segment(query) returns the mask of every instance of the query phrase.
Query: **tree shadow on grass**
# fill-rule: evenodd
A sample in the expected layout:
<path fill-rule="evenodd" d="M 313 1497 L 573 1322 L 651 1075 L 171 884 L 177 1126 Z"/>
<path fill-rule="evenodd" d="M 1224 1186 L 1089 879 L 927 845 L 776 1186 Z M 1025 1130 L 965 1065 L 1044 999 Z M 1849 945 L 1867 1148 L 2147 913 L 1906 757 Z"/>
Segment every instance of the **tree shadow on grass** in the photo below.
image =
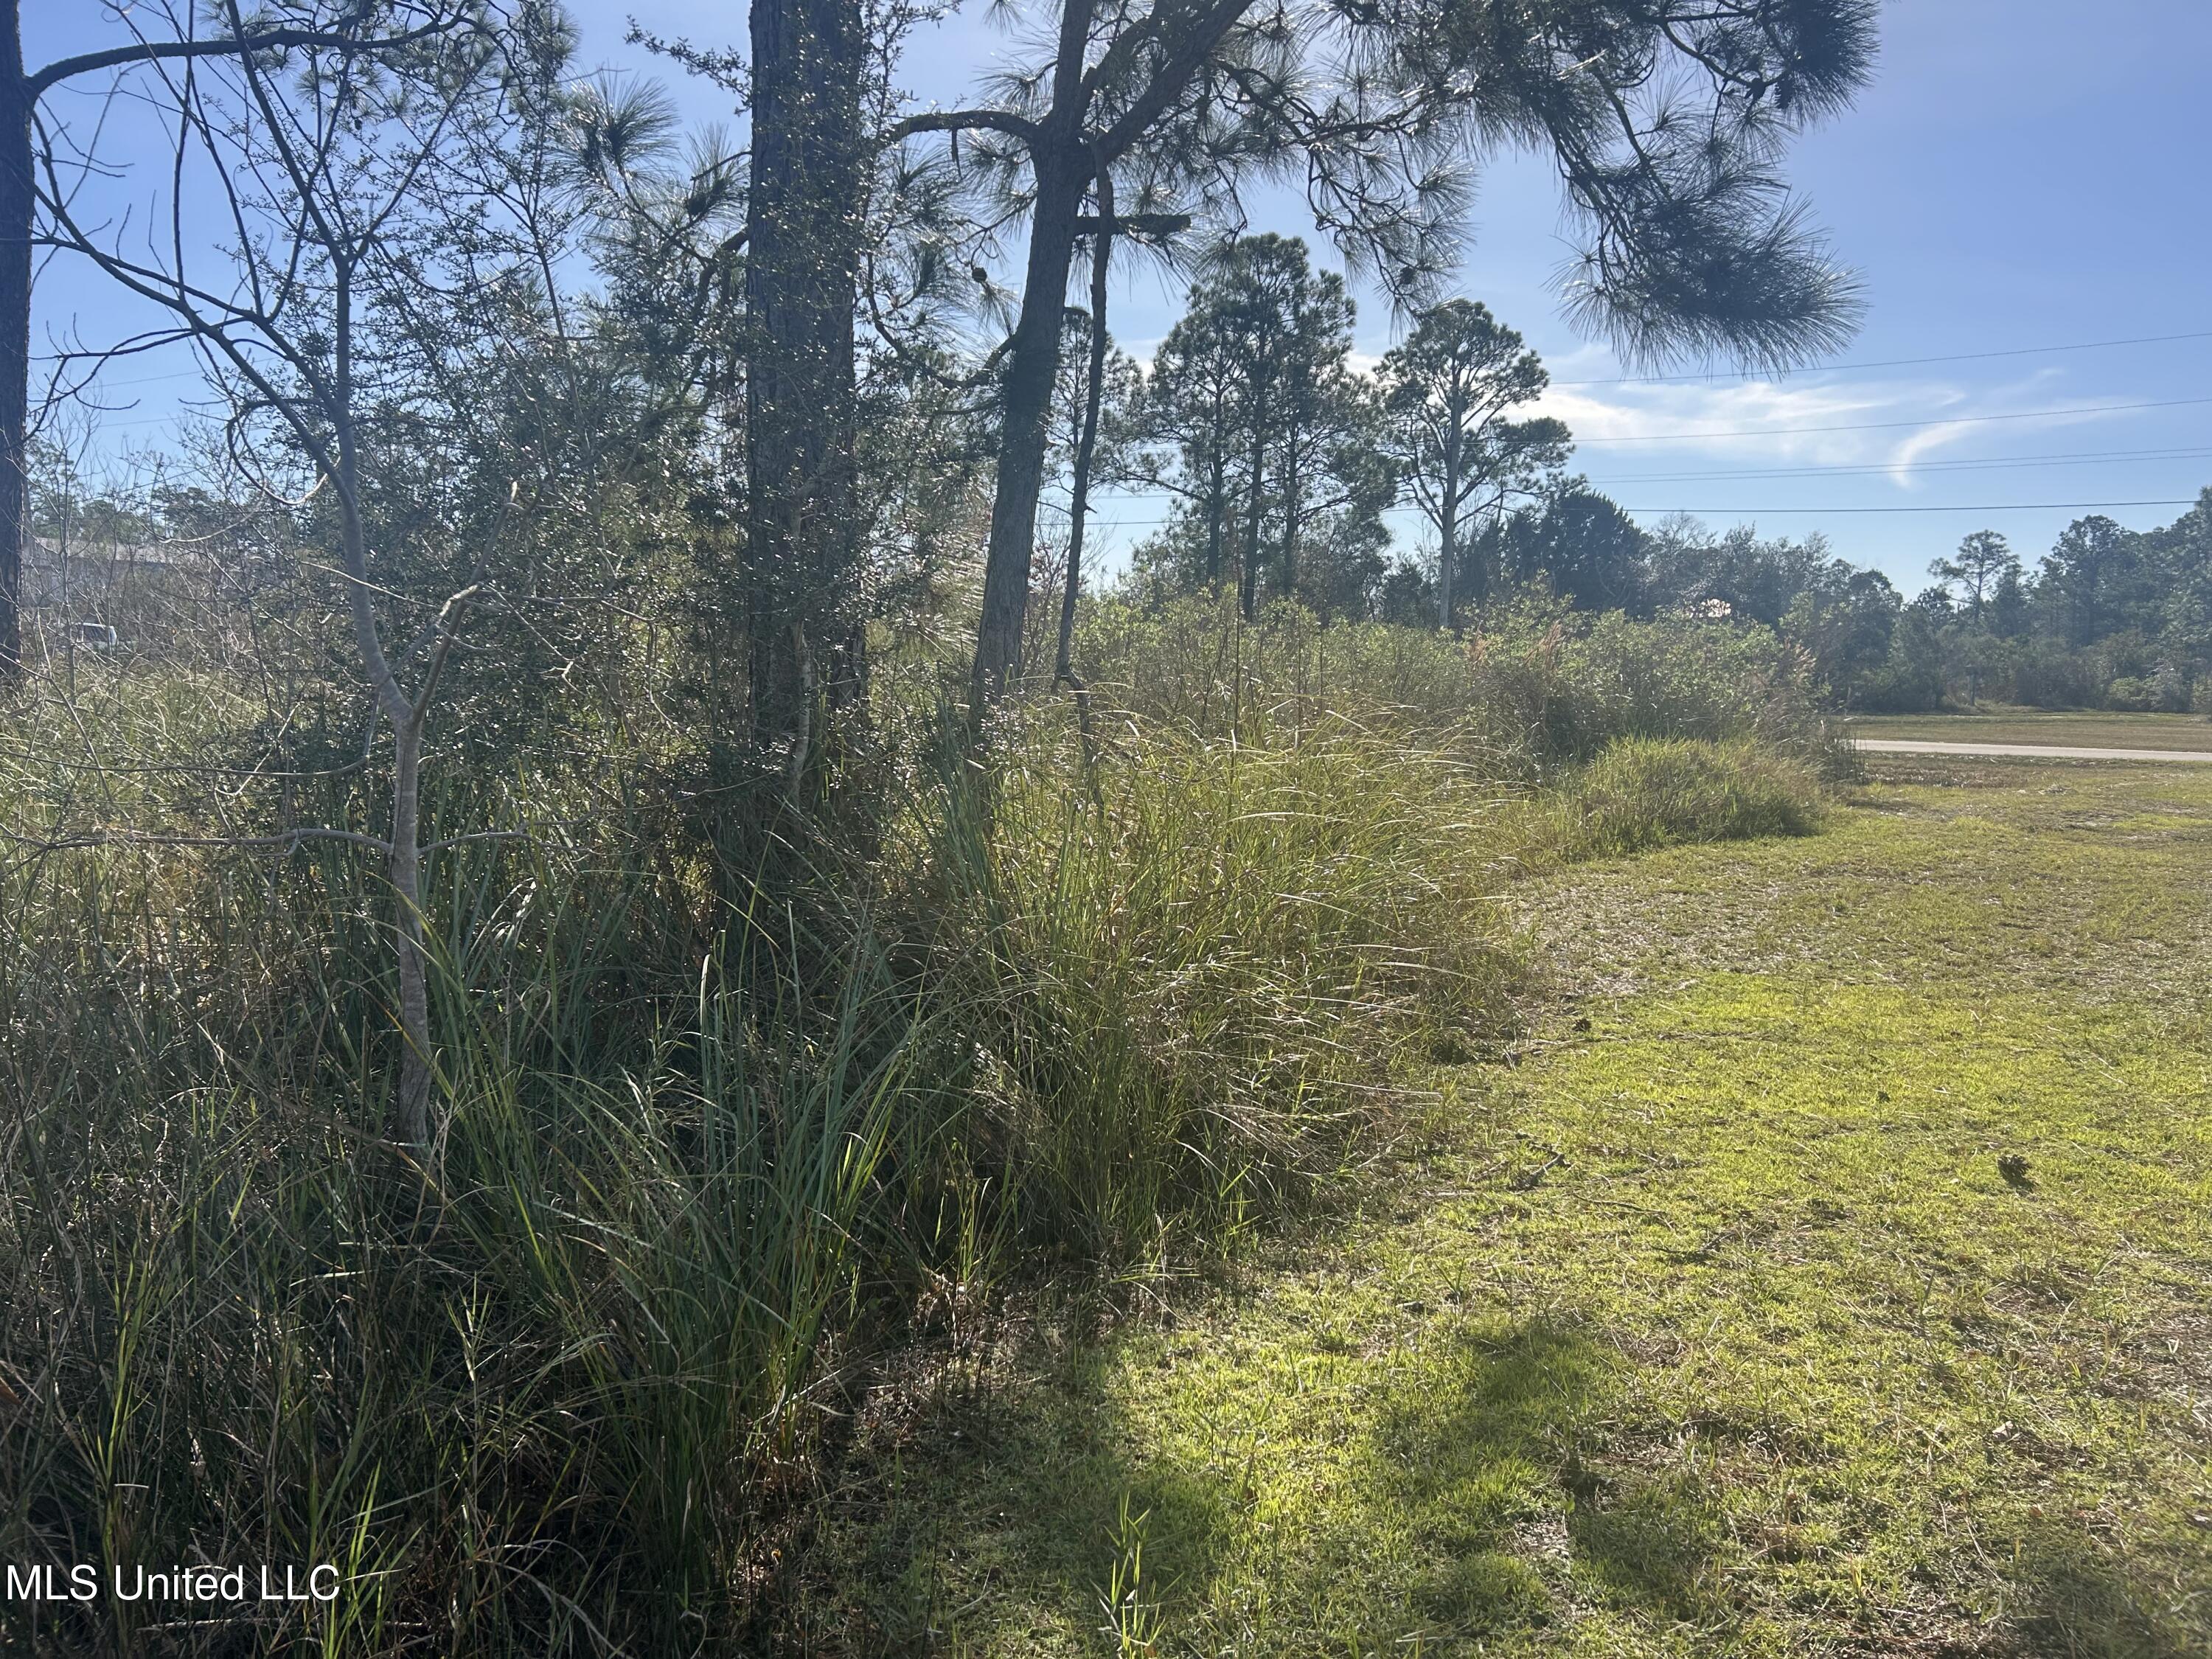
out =
<path fill-rule="evenodd" d="M 1136 1516 L 1151 1554 L 1156 1600 L 1163 1557 L 1204 1567 L 1210 1542 L 1223 1534 L 1228 1497 L 1201 1473 L 1130 1455 L 1111 1386 L 1123 1340 L 1054 1352 L 1041 1343 L 1003 1367 L 1022 1380 L 939 1392 L 898 1408 L 903 1421 L 863 1437 L 854 1498 L 818 1527 L 782 1648 L 796 1651 L 896 1656 L 1110 1652 L 1103 1597 L 1115 1578 L 1121 1516 Z"/>
<path fill-rule="evenodd" d="M 865 1516 L 825 1529 L 819 1564 L 834 1571 L 809 1650 L 842 1654 L 1005 1656 L 1237 1653 L 1289 1656 L 1541 1652 L 1560 1642 L 1565 1623 L 1598 1620 L 1625 1651 L 1674 1650 L 1694 1631 L 1700 1652 L 1767 1651 L 1784 1624 L 1818 1628 L 1844 1652 L 1935 1651 L 1980 1659 L 2163 1659 L 2201 1651 L 2204 1613 L 2174 1601 L 2202 1552 L 2192 1536 L 2119 1555 L 2086 1535 L 2054 1530 L 2026 1540 L 2007 1616 L 1990 1625 L 1963 1615 L 1939 1583 L 1927 1626 L 1800 1581 L 1735 1535 L 1747 1489 L 1723 1471 L 1734 1431 L 1724 1421 L 1638 1425 L 1626 1402 L 1634 1361 L 1582 1322 L 1495 1317 L 1450 1322 L 1386 1354 L 1355 1354 L 1325 1338 L 1211 1340 L 1194 1353 L 1144 1332 L 1066 1349 L 1016 1389 L 995 1388 L 925 1413 L 870 1475 Z M 1126 1589 L 1121 1643 L 1107 1592 Z"/>
<path fill-rule="evenodd" d="M 2079 1531 L 2049 1527 L 2025 1537 L 2014 1582 L 2025 1603 L 2010 1621 L 2021 1654 L 2066 1656 L 2069 1659 L 2193 1659 L 2212 1651 L 2212 1582 L 2203 1576 L 2206 1551 L 2179 1540 L 2171 1574 L 2158 1571 L 2147 1559 L 2130 1559 Z M 2176 1596 L 2175 1590 L 2193 1572 L 2200 1587 Z M 2154 1587 L 2154 1578 L 2169 1578 L 2166 1592 Z M 2135 1553 L 2146 1557 L 2158 1550 L 2153 1544 Z"/>
<path fill-rule="evenodd" d="M 1416 1568 L 1406 1607 L 1432 1630 L 1463 1637 L 1544 1628 L 1567 1611 L 1563 1603 L 1595 1597 L 1643 1608 L 1661 1620 L 1688 1619 L 1700 1610 L 1720 1529 L 1701 1483 L 1676 1474 L 1599 1474 L 1589 1441 L 1621 1382 L 1622 1357 L 1577 1325 L 1538 1321 L 1471 1328 L 1455 1335 L 1377 1423 L 1363 1494 L 1369 1511 L 1402 1514 Z"/>
<path fill-rule="evenodd" d="M 1483 1320 L 1446 1328 L 1390 1366 L 1354 1365 L 1346 1387 L 1286 1398 L 1237 1374 L 1216 1379 L 1201 1430 L 1160 1438 L 1157 1413 L 1132 1425 L 1116 1365 L 1161 1362 L 1125 1344 L 1081 1357 L 1018 1399 L 996 1397 L 963 1430 L 922 1434 L 881 1497 L 860 1557 L 846 1553 L 846 1594 L 862 1588 L 878 1652 L 1114 1652 L 1109 1587 L 1130 1585 L 1135 1624 L 1163 1638 L 1159 1650 L 1376 1653 L 1414 1639 L 1448 1643 L 1495 1634 L 1542 1635 L 1589 1587 L 1670 1620 L 1691 1610 L 1712 1556 L 1715 1527 L 1692 1486 L 1583 1477 L 1578 1448 L 1620 1382 L 1621 1355 L 1568 1322 Z"/>

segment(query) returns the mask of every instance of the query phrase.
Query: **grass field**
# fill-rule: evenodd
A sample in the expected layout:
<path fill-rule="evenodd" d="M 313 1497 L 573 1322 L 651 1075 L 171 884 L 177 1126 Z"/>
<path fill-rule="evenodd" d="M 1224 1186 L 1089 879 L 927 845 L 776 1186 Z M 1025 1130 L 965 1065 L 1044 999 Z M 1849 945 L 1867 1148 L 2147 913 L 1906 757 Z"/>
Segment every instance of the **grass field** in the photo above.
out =
<path fill-rule="evenodd" d="M 2196 750 L 2212 750 L 2212 721 L 2197 715 L 2092 712 L 2060 713 L 1990 705 L 1985 713 L 1923 715 L 1861 716 L 1850 720 L 1848 729 L 1854 737 L 1881 738 L 1925 738 L 1941 741 Z"/>
<path fill-rule="evenodd" d="M 2212 776 L 2178 769 L 1941 763 L 1899 758 L 1819 838 L 1673 849 L 1550 877 L 1521 906 L 1562 962 L 1557 990 L 1510 1064 L 1431 1068 L 1438 1139 L 1329 1228 L 1211 1285 L 1133 1291 L 1139 1310 L 1114 1321 L 1057 1306 L 974 1337 L 964 1358 L 882 1388 L 860 1424 L 849 1482 L 824 1511 L 797 1619 L 817 1650 L 1027 1655 L 2179 1656 L 2212 1652 L 2212 1137 L 2206 1047 L 2212 880 Z"/>

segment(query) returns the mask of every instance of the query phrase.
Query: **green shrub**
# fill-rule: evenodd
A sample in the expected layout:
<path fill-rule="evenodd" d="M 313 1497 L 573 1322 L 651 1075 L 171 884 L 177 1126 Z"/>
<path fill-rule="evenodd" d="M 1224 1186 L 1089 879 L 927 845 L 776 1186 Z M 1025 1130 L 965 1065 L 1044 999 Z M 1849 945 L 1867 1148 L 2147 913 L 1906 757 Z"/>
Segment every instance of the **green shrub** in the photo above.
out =
<path fill-rule="evenodd" d="M 2192 706 L 2193 691 L 2189 674 L 2182 664 L 2169 661 L 2160 663 L 2149 681 L 2154 708 L 2160 712 L 2176 714 L 2190 712 Z"/>
<path fill-rule="evenodd" d="M 1574 626 L 1555 625 L 1540 635 L 1477 635 L 1469 647 L 1476 663 L 1475 695 L 1484 719 L 1533 762 L 1540 775 L 1547 760 L 1586 760 L 1622 738 L 1680 737 L 1758 744 L 1795 755 L 1823 773 L 1849 770 L 1849 750 L 1823 709 L 1810 656 L 1762 629 L 1673 618 L 1642 623 L 1615 613 Z"/>
<path fill-rule="evenodd" d="M 2156 686 L 2151 681 L 2137 677 L 2122 677 L 2112 681 L 2106 691 L 2105 702 L 2107 708 L 2118 712 L 2151 712 L 2161 706 Z"/>
<path fill-rule="evenodd" d="M 1569 858 L 1603 857 L 1680 842 L 1700 842 L 1813 833 L 1820 827 L 1825 809 L 1817 780 L 1802 763 L 1743 743 L 1717 744 L 1693 739 L 1631 739 L 1608 747 L 1561 792 L 1559 848 Z"/>
<path fill-rule="evenodd" d="M 2038 642 L 2024 649 L 2014 670 L 2012 690 L 2014 699 L 2021 704 L 2048 709 L 2096 708 L 2102 703 L 2108 676 L 2091 653 L 2072 651 L 2055 643 Z"/>

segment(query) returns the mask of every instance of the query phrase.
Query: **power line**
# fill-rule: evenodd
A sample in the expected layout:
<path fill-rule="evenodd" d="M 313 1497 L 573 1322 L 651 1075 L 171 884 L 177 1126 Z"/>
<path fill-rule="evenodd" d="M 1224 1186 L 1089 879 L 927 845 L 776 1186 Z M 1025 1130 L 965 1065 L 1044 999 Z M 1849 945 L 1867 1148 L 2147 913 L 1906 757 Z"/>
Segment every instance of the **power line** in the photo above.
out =
<path fill-rule="evenodd" d="M 1770 437 L 1996 422 L 2212 404 L 2212 398 L 2196 398 L 2112 405 L 2102 405 L 1980 416 L 1929 416 L 1911 420 L 1819 426 L 1656 434 L 1608 438 L 1576 439 L 1577 448 L 1619 444 Z"/>
<path fill-rule="evenodd" d="M 154 384 L 187 379 L 204 379 L 204 370 L 196 368 L 179 370 L 125 379 L 109 380 L 103 373 L 96 371 L 87 383 L 104 390 L 129 386 Z"/>
<path fill-rule="evenodd" d="M 2212 338 L 2212 330 L 2159 336 L 1891 360 L 1879 360 L 1810 368 L 1796 372 L 1807 374 L 1851 372 L 1869 369 L 1988 360 Z M 1553 381 L 1554 387 L 1652 385 L 1720 380 L 1734 378 L 1723 372 L 1711 371 L 1674 375 Z"/>
<path fill-rule="evenodd" d="M 2212 338 L 2212 330 L 2153 336 L 1887 360 L 1876 360 L 1809 367 L 1784 373 L 1807 375 L 1974 361 L 1984 361 Z M 1700 381 L 1747 380 L 1751 378 L 1723 371 L 1702 371 L 1668 375 L 1621 377 L 1552 381 L 1556 387 L 1677 384 Z M 104 386 L 125 386 L 199 377 L 202 370 L 187 369 L 115 380 L 100 377 Z"/>
<path fill-rule="evenodd" d="M 1839 514 L 1939 513 L 1990 513 L 2160 507 L 2196 506 L 2196 498 L 2112 501 L 2021 503 L 1972 506 L 1939 506 L 1936 505 L 1735 508 L 1623 507 L 1626 513 L 1662 515 L 1675 514 L 1755 517 L 1777 514 L 1827 515 Z"/>
<path fill-rule="evenodd" d="M 1915 504 L 1904 505 L 1733 507 L 1623 506 L 1620 510 L 1631 514 L 1662 516 L 1668 514 L 1755 517 L 1774 514 L 1803 515 L 1947 513 L 1991 513 L 2197 506 L 2199 497 L 2120 501 L 1955 505 Z M 1099 531 L 1153 526 L 1175 521 L 1170 518 L 1124 519 L 1095 523 L 1091 528 Z"/>
<path fill-rule="evenodd" d="M 2063 452 L 2008 459 L 1988 458 L 1788 467 L 1729 469 L 1638 476 L 1597 482 L 1593 486 L 1609 489 L 1637 488 L 1646 483 L 1712 481 L 1741 478 L 1798 478 L 1889 475 L 1899 471 L 1942 474 L 1992 470 L 2014 470 L 2026 467 L 2174 462 L 2212 458 L 2212 447 L 2189 447 L 2156 450 L 2099 452 Z"/>
<path fill-rule="evenodd" d="M 165 425 L 192 415 L 204 415 L 207 410 L 194 405 L 184 405 L 167 414 L 157 416 L 136 417 L 127 420 L 103 420 L 99 423 L 101 431 Z"/>

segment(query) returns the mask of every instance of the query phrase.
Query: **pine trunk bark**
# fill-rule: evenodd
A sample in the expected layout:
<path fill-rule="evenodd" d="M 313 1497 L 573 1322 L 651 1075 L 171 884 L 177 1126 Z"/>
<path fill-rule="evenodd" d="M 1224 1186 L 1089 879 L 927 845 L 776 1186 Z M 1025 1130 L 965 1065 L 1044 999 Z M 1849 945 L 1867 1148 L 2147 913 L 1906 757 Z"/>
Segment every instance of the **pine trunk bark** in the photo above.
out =
<path fill-rule="evenodd" d="M 1098 227 L 1093 247 L 1087 368 L 1083 414 L 1072 483 L 1070 538 L 1055 654 L 1055 679 L 1067 685 L 1075 699 L 1086 768 L 1091 767 L 1094 738 L 1089 689 L 1073 664 L 1073 635 L 1080 588 L 1091 483 L 1101 416 L 1108 343 L 1107 311 L 1115 207 L 1110 176 L 1102 170 L 1097 182 Z"/>
<path fill-rule="evenodd" d="M 1251 489 L 1240 592 L 1241 613 L 1247 623 L 1256 621 L 1265 501 L 1265 445 L 1268 413 L 1264 388 L 1257 395 L 1253 412 L 1253 442 L 1250 457 Z"/>
<path fill-rule="evenodd" d="M 421 887 L 420 792 L 421 719 L 416 711 L 395 722 L 394 798 L 388 872 L 395 895 L 398 1016 L 402 1047 L 398 1085 L 392 1109 L 391 1134 L 396 1143 L 412 1149 L 426 1148 L 431 1138 L 431 1109 L 434 1059 L 427 990 L 427 947 Z"/>
<path fill-rule="evenodd" d="M 33 195 L 30 101 L 25 79 L 21 37 L 20 0 L 0 0 L 0 687 L 19 682 L 22 674 L 22 555 L 29 531 L 27 504 L 27 408 L 30 340 Z"/>
<path fill-rule="evenodd" d="M 1230 507 L 1226 477 L 1226 460 L 1222 443 L 1217 440 L 1211 446 L 1207 519 L 1206 582 L 1210 592 L 1218 598 L 1224 578 L 1224 522 Z"/>
<path fill-rule="evenodd" d="M 1456 441 L 1447 445 L 1439 516 L 1439 603 L 1440 627 L 1448 632 L 1453 629 L 1455 619 L 1454 580 L 1457 558 L 1458 502 L 1461 466 Z"/>
<path fill-rule="evenodd" d="M 1088 170 L 1077 160 L 1054 155 L 1041 144 L 1036 161 L 1037 184 L 1022 306 L 1006 368 L 1000 443 L 971 696 L 971 716 L 979 725 L 988 708 L 1006 694 L 1021 661 L 1036 512 L 1042 489 L 1052 395 L 1058 371 L 1062 316 Z"/>
<path fill-rule="evenodd" d="M 782 774 L 786 792 L 797 799 L 821 756 L 817 729 L 824 659 L 839 683 L 861 676 L 850 603 L 859 548 L 854 505 L 855 437 L 854 340 L 863 158 L 860 105 L 866 37 L 857 0 L 755 0 L 751 9 L 752 137 L 745 276 L 748 345 L 745 402 L 748 489 L 744 567 L 752 751 Z"/>

